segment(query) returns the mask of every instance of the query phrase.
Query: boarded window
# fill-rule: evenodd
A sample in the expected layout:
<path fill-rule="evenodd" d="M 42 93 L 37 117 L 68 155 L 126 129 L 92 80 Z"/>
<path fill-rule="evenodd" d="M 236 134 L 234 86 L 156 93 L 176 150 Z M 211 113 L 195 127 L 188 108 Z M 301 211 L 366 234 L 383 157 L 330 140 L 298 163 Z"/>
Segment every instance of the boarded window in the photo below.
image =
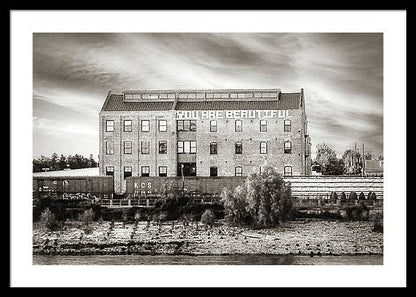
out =
<path fill-rule="evenodd" d="M 132 141 L 124 141 L 124 154 L 132 154 Z"/>
<path fill-rule="evenodd" d="M 242 132 L 242 121 L 240 120 L 236 120 L 235 123 L 235 132 Z"/>
<path fill-rule="evenodd" d="M 215 142 L 211 142 L 210 145 L 210 154 L 217 154 L 217 143 Z"/>
<path fill-rule="evenodd" d="M 210 167 L 210 175 L 211 177 L 215 177 L 218 176 L 218 168 L 214 166 L 212 167 Z"/>
<path fill-rule="evenodd" d="M 241 142 L 237 142 L 236 144 L 235 142 L 235 154 L 242 154 L 243 149 L 242 144 Z"/>
<path fill-rule="evenodd" d="M 109 155 L 113 155 L 114 153 L 114 143 L 113 141 L 110 141 L 106 142 L 106 154 Z"/>
<path fill-rule="evenodd" d="M 159 154 L 167 154 L 167 141 L 159 141 Z"/>
<path fill-rule="evenodd" d="M 150 141 L 141 141 L 141 154 L 150 154 Z"/>

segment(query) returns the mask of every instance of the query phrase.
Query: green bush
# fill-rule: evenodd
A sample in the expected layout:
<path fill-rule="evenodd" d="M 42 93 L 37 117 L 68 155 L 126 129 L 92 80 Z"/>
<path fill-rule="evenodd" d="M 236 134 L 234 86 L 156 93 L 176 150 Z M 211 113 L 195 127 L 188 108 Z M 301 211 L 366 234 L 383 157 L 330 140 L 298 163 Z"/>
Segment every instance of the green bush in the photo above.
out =
<path fill-rule="evenodd" d="M 359 200 L 366 200 L 365 197 L 365 195 L 362 191 L 359 195 Z"/>
<path fill-rule="evenodd" d="M 370 198 L 369 199 L 374 201 L 378 198 L 377 197 L 375 192 L 371 192 Z"/>
<path fill-rule="evenodd" d="M 332 201 L 336 201 L 338 198 L 338 196 L 336 192 L 332 191 L 330 195 L 330 200 Z"/>
<path fill-rule="evenodd" d="M 206 209 L 202 215 L 201 218 L 201 222 L 207 225 L 212 227 L 216 219 L 215 214 L 212 209 Z"/>

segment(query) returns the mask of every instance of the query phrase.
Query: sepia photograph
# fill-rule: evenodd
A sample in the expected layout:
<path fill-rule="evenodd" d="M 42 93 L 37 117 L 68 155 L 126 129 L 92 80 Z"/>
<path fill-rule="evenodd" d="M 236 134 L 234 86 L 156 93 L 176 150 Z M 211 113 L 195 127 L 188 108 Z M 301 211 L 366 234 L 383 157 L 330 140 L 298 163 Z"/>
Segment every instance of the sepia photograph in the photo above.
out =
<path fill-rule="evenodd" d="M 173 31 L 105 30 L 80 32 L 63 29 L 34 31 L 31 35 L 31 168 L 31 199 L 24 199 L 30 207 L 31 265 L 36 269 L 59 267 L 173 267 L 272 267 L 276 266 L 353 267 L 382 267 L 385 263 L 385 199 L 392 199 L 385 192 L 385 72 L 386 33 L 379 31 L 265 31 Z"/>
<path fill-rule="evenodd" d="M 382 265 L 383 248 L 383 35 L 376 33 L 319 33 L 301 34 L 267 33 L 261 34 L 245 33 L 188 33 L 100 34 L 41 33 L 33 35 L 33 142 L 34 264 L 334 264 Z"/>

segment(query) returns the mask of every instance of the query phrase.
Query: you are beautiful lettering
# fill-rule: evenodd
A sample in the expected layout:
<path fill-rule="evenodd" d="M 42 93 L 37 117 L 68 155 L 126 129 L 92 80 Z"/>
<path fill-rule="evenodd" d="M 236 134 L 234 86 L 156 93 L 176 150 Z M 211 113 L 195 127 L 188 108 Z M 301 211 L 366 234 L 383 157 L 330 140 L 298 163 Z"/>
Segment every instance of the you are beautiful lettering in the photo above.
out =
<path fill-rule="evenodd" d="M 193 111 L 176 111 L 176 119 L 220 119 L 224 118 L 229 119 L 245 119 L 243 118 L 251 119 L 258 118 L 262 119 L 273 118 L 292 118 L 292 110 L 209 110 L 197 111 Z"/>

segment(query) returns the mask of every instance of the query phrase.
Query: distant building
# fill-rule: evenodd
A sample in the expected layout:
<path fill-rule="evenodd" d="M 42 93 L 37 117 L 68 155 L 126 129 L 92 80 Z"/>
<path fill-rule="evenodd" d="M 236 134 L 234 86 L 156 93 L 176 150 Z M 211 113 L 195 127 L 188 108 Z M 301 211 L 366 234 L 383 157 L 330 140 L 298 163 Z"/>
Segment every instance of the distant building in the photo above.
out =
<path fill-rule="evenodd" d="M 364 173 L 366 176 L 383 176 L 383 171 L 384 171 L 383 167 L 384 165 L 384 161 L 382 160 L 365 160 L 365 164 Z"/>
<path fill-rule="evenodd" d="M 115 193 L 124 193 L 126 188 L 126 178 L 130 176 L 157 176 L 161 177 L 186 176 L 245 176 L 254 172 L 260 172 L 267 167 L 273 167 L 284 176 L 311 174 L 310 141 L 308 133 L 303 89 L 297 93 L 283 93 L 278 89 L 229 89 L 225 90 L 151 90 L 125 91 L 120 94 L 109 93 L 99 114 L 99 134 L 100 146 L 99 159 L 100 175 L 114 175 Z"/>

